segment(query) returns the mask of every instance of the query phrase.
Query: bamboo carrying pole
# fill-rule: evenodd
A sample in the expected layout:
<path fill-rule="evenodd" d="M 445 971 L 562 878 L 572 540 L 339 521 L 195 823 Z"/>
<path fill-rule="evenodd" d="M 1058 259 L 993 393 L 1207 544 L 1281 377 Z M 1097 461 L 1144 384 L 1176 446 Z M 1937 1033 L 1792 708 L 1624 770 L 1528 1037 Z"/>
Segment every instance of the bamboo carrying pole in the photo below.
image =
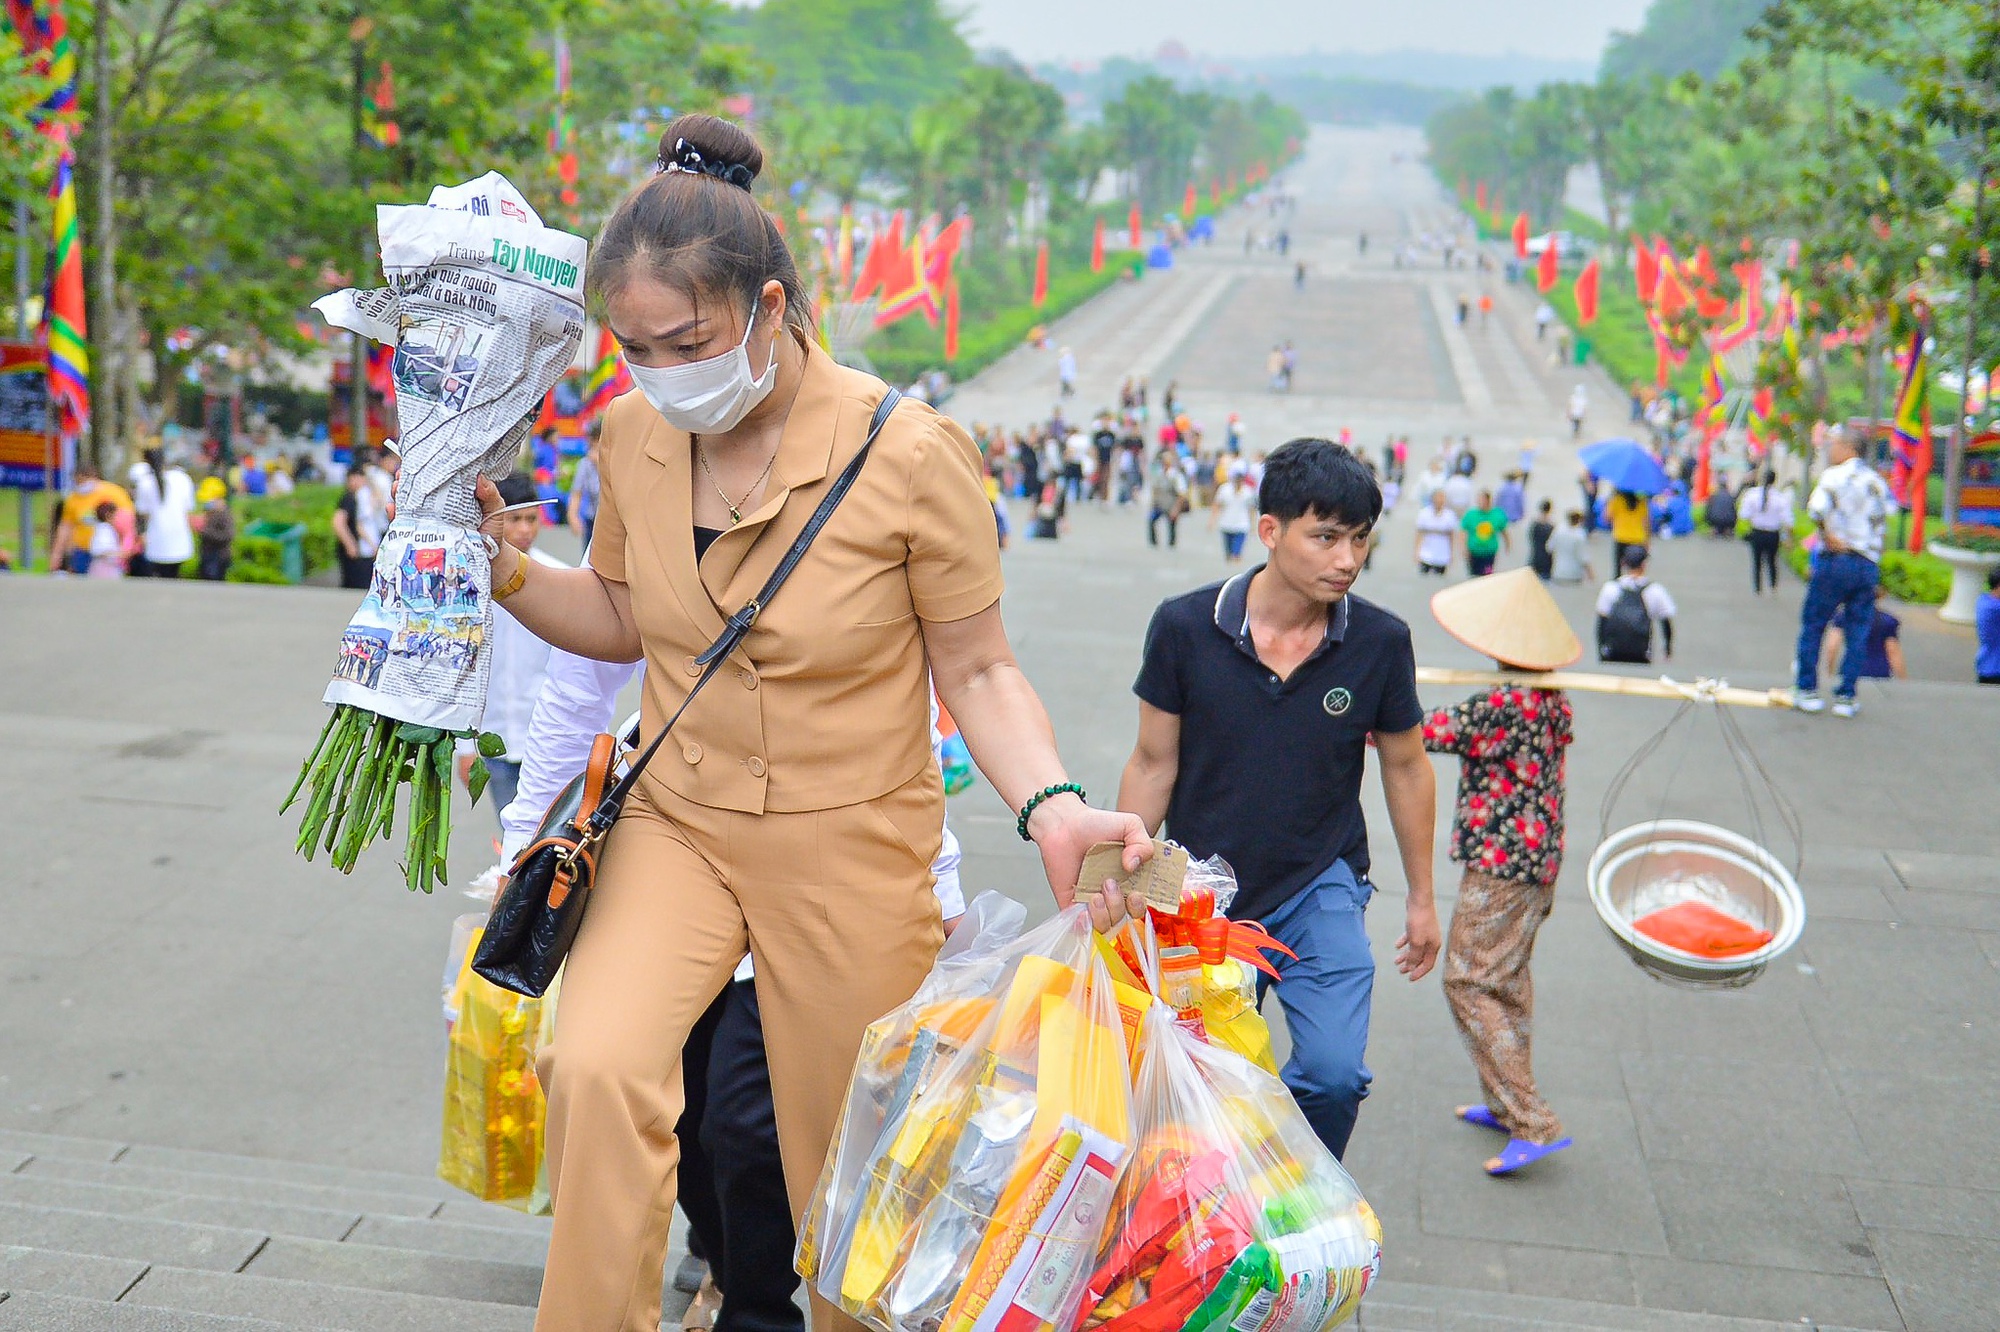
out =
<path fill-rule="evenodd" d="M 1705 679 L 1684 683 L 1665 677 L 1649 678 L 1564 671 L 1537 673 L 1418 666 L 1415 673 L 1418 684 L 1455 685 L 1515 685 L 1541 689 L 1599 693 L 1677 701 L 1702 700 L 1733 706 L 1788 709 L 1794 706 L 1792 690 L 1785 688 L 1754 690 L 1731 687 L 1721 681 Z"/>

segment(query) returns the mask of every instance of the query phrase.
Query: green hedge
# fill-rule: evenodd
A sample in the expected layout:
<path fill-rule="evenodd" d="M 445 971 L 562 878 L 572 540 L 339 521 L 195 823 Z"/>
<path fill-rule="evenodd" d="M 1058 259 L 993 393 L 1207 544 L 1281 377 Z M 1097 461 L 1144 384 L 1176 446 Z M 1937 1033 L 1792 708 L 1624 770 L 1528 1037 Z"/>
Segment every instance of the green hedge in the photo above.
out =
<path fill-rule="evenodd" d="M 239 533 L 246 531 L 250 524 L 263 521 L 303 525 L 306 529 L 301 546 L 307 575 L 336 565 L 339 548 L 330 523 L 344 487 L 331 484 L 298 485 L 290 496 L 239 497 L 234 504 Z M 236 577 L 236 570 L 247 564 L 262 565 L 266 556 L 255 547 L 270 546 L 269 566 L 274 572 L 279 566 L 276 542 L 240 535 L 233 548 L 235 560 L 231 574 L 232 581 L 282 581 L 282 577 Z"/>
<path fill-rule="evenodd" d="M 1035 325 L 1053 321 L 1109 287 L 1129 271 L 1129 259 L 1120 265 L 1108 256 L 1104 271 L 1093 273 L 1086 268 L 1052 277 L 1046 304 L 1038 309 L 1028 302 L 1006 307 L 979 321 L 962 320 L 958 358 L 947 366 L 955 380 L 965 381 L 1020 345 Z M 927 371 L 947 365 L 943 357 L 942 324 L 935 329 L 922 319 L 911 317 L 891 326 L 869 342 L 865 352 L 879 375 L 893 383 L 906 384 Z"/>
<path fill-rule="evenodd" d="M 1881 584 L 1890 596 L 1905 603 L 1917 605 L 1941 605 L 1947 598 L 1951 577 L 1950 567 L 1943 561 L 1926 552 L 1913 555 L 1906 550 L 1886 549 L 1881 562 Z M 1810 556 L 1803 543 L 1803 534 L 1786 548 L 1785 559 L 1802 582 L 1810 579 Z"/>
<path fill-rule="evenodd" d="M 225 580 L 238 583 L 284 584 L 288 581 L 282 573 L 282 547 L 279 542 L 268 538 L 239 536 L 233 546 L 233 558 Z"/>

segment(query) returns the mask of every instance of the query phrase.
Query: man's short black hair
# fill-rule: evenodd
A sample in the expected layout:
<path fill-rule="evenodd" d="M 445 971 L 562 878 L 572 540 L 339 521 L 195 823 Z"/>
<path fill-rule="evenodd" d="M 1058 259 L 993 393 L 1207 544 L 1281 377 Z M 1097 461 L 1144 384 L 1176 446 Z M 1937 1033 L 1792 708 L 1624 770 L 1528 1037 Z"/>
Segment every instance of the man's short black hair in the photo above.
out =
<path fill-rule="evenodd" d="M 537 497 L 537 491 L 531 478 L 522 472 L 516 471 L 496 482 L 496 488 L 506 505 L 522 504 L 534 501 Z"/>
<path fill-rule="evenodd" d="M 1310 513 L 1323 520 L 1349 527 L 1369 529 L 1380 516 L 1382 499 L 1379 487 L 1363 462 L 1348 450 L 1324 438 L 1305 437 L 1290 440 L 1272 452 L 1267 459 L 1259 493 L 1260 511 L 1287 523 Z"/>
<path fill-rule="evenodd" d="M 1635 572 L 1643 568 L 1647 561 L 1647 551 L 1645 547 L 1637 544 L 1627 546 L 1620 557 L 1620 564 L 1623 569 Z"/>

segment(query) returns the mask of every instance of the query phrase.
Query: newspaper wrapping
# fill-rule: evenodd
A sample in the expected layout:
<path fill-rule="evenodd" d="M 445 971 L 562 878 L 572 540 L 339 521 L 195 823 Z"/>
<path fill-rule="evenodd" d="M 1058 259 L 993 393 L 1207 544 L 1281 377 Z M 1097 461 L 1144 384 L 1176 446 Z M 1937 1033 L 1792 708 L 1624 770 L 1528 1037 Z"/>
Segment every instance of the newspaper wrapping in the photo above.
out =
<path fill-rule="evenodd" d="M 510 473 L 547 393 L 572 365 L 582 338 L 585 239 L 548 227 L 504 176 L 492 172 L 460 186 L 435 188 L 425 206 L 378 206 L 378 235 L 387 286 L 336 292 L 314 303 L 328 322 L 394 348 L 392 367 L 400 435 L 395 519 L 381 539 L 368 592 L 346 630 L 324 702 L 356 706 L 404 722 L 456 732 L 478 729 L 484 712 L 492 628 L 490 548 L 478 530 L 477 477 L 500 478 Z"/>

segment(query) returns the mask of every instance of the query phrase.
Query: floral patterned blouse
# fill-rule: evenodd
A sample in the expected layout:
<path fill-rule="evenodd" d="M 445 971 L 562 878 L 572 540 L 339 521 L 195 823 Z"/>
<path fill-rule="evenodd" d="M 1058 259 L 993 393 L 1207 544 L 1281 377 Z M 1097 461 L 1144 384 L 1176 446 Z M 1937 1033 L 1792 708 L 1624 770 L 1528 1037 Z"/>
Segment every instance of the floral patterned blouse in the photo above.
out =
<path fill-rule="evenodd" d="M 1572 706 L 1564 692 L 1503 685 L 1430 714 L 1423 727 L 1425 747 L 1431 752 L 1458 755 L 1462 761 L 1452 836 L 1452 858 L 1483 873 L 1540 886 L 1552 885 L 1559 875 L 1563 848 L 1566 750 L 1572 739 Z"/>

